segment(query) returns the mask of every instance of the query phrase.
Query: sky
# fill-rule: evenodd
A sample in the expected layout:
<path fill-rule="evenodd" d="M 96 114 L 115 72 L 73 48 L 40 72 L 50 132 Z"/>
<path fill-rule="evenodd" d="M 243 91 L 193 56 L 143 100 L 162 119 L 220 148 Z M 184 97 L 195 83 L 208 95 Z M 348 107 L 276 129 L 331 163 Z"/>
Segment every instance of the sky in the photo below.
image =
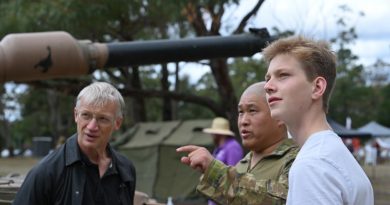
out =
<path fill-rule="evenodd" d="M 264 2 L 252 24 L 262 27 L 271 28 L 275 26 L 282 30 L 287 29 L 296 30 L 298 34 L 303 34 L 314 38 L 327 39 L 334 37 L 340 29 L 336 23 L 337 19 L 343 16 L 347 18 L 347 24 L 356 27 L 358 38 L 355 44 L 351 46 L 352 51 L 361 58 L 361 63 L 366 64 L 372 64 L 379 58 L 390 61 L 390 24 L 385 21 L 390 20 L 390 2 L 386 0 L 290 0 L 269 0 Z M 250 7 L 256 3 L 256 0 L 241 0 L 242 8 L 248 10 L 244 7 Z M 340 5 L 346 5 L 350 8 L 350 12 L 344 13 L 341 12 Z M 359 15 L 361 13 L 365 14 L 363 16 Z"/>
<path fill-rule="evenodd" d="M 282 0 L 266 0 L 261 7 L 256 16 L 251 19 L 248 26 L 260 28 L 265 27 L 272 33 L 272 28 L 276 27 L 280 30 L 293 30 L 298 34 L 300 34 L 317 39 L 323 39 L 328 40 L 336 36 L 341 27 L 337 26 L 336 21 L 341 17 L 345 17 L 347 25 L 355 27 L 358 37 L 355 43 L 349 46 L 354 54 L 359 57 L 359 62 L 366 66 L 371 66 L 378 58 L 390 63 L 390 24 L 386 21 L 390 20 L 390 1 L 386 0 Z M 237 25 L 239 20 L 249 11 L 253 8 L 258 0 L 241 0 L 240 5 L 227 8 L 222 20 L 223 24 L 224 35 L 228 35 Z M 191 63 L 182 74 L 191 73 L 192 82 L 195 82 L 204 73 L 209 71 L 208 66 L 197 67 Z M 340 7 L 341 5 L 346 5 L 350 8 L 350 12 L 342 13 Z"/>

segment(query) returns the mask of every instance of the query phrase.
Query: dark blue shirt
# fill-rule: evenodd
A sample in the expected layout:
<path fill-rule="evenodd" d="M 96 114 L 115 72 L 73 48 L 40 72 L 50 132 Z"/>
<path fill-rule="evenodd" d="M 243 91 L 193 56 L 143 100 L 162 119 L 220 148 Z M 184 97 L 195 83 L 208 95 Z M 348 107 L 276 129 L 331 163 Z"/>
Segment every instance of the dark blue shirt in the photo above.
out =
<path fill-rule="evenodd" d="M 78 147 L 76 134 L 68 139 L 65 144 L 44 158 L 29 172 L 15 198 L 13 205 L 69 205 L 98 204 L 108 204 L 112 205 L 119 204 L 133 204 L 136 178 L 134 166 L 127 158 L 114 150 L 109 145 L 107 148 L 111 156 L 113 166 L 107 170 L 104 176 L 101 179 L 98 172 L 97 166 L 83 160 L 83 156 Z"/>
<path fill-rule="evenodd" d="M 100 177 L 98 165 L 94 164 L 82 153 L 79 148 L 81 155 L 81 160 L 86 166 L 86 176 L 87 178 L 85 184 L 84 191 L 83 204 L 106 205 L 106 204 L 115 205 L 119 205 L 121 204 L 119 195 L 121 187 L 121 181 L 120 176 L 116 168 L 115 159 L 111 158 L 111 163 L 102 177 Z M 110 149 L 106 149 L 110 157 L 111 157 Z"/>

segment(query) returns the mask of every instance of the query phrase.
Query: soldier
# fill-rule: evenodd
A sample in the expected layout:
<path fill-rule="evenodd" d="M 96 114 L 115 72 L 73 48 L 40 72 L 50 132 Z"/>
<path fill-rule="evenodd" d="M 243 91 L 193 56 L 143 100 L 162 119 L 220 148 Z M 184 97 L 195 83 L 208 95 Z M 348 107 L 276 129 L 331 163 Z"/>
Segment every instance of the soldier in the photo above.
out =
<path fill-rule="evenodd" d="M 265 88 L 272 117 L 285 123 L 294 139 L 301 148 L 291 168 L 289 175 L 289 187 L 287 204 L 295 205 L 326 205 L 330 204 L 351 205 L 374 205 L 372 185 L 363 170 L 343 143 L 339 136 L 333 131 L 326 119 L 329 101 L 336 77 L 336 58 L 326 42 L 312 40 L 301 37 L 291 37 L 277 40 L 264 49 L 263 55 L 268 65 Z"/>
<path fill-rule="evenodd" d="M 77 133 L 71 137 L 61 146 L 43 159 L 30 171 L 17 194 L 13 204 L 16 205 L 41 205 L 64 204 L 80 205 L 83 204 L 108 204 L 112 205 L 127 204 L 132 205 L 133 201 L 135 189 L 135 169 L 132 163 L 128 159 L 111 148 L 109 141 L 114 131 L 120 128 L 123 118 L 125 104 L 122 96 L 112 85 L 102 82 L 95 82 L 81 90 L 77 98 L 74 110 L 74 118 L 77 125 Z"/>
<path fill-rule="evenodd" d="M 201 180 L 197 188 L 200 193 L 220 204 L 238 204 L 236 205 L 251 204 L 255 205 L 264 204 L 285 204 L 288 188 L 288 175 L 289 169 L 297 153 L 297 148 L 290 139 L 287 138 L 287 133 L 285 125 L 282 122 L 271 119 L 270 112 L 265 97 L 264 82 L 251 85 L 247 88 L 242 95 L 238 107 L 239 114 L 238 121 L 238 125 L 243 144 L 243 146 L 251 151 L 235 166 L 226 166 L 221 162 L 213 158 L 211 154 L 205 148 L 191 145 L 184 146 L 177 149 L 178 152 L 189 152 L 188 156 L 182 157 L 182 162 L 203 173 Z"/>

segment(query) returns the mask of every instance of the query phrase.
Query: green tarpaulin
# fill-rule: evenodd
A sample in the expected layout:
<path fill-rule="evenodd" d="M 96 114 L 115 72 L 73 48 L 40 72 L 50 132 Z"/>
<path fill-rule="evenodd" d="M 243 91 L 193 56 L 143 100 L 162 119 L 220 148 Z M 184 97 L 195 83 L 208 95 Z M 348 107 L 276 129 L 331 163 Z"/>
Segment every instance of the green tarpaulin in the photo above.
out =
<path fill-rule="evenodd" d="M 151 123 L 141 123 L 137 124 L 137 130 L 128 142 L 119 147 L 119 151 L 127 156 L 135 164 L 137 175 L 137 190 L 147 193 L 148 195 L 158 199 L 165 199 L 169 196 L 179 199 L 184 199 L 190 197 L 194 192 L 200 176 L 199 173 L 180 163 L 181 154 L 176 153 L 176 148 L 181 146 L 190 144 L 203 146 L 212 149 L 212 140 L 209 134 L 202 133 L 202 129 L 211 126 L 211 120 L 189 120 L 187 121 L 155 122 Z"/>

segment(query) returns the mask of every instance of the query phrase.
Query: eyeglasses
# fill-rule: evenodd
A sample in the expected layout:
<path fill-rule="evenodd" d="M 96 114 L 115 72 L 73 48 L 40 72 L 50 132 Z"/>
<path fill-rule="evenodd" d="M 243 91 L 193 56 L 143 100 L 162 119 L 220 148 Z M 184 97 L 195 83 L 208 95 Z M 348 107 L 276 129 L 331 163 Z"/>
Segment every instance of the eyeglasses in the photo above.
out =
<path fill-rule="evenodd" d="M 93 113 L 85 111 L 82 111 L 78 113 L 79 116 L 82 121 L 90 123 L 89 122 L 93 119 L 95 119 L 98 125 L 101 126 L 108 126 L 113 124 L 114 120 L 114 118 L 106 115 L 93 114 Z"/>

